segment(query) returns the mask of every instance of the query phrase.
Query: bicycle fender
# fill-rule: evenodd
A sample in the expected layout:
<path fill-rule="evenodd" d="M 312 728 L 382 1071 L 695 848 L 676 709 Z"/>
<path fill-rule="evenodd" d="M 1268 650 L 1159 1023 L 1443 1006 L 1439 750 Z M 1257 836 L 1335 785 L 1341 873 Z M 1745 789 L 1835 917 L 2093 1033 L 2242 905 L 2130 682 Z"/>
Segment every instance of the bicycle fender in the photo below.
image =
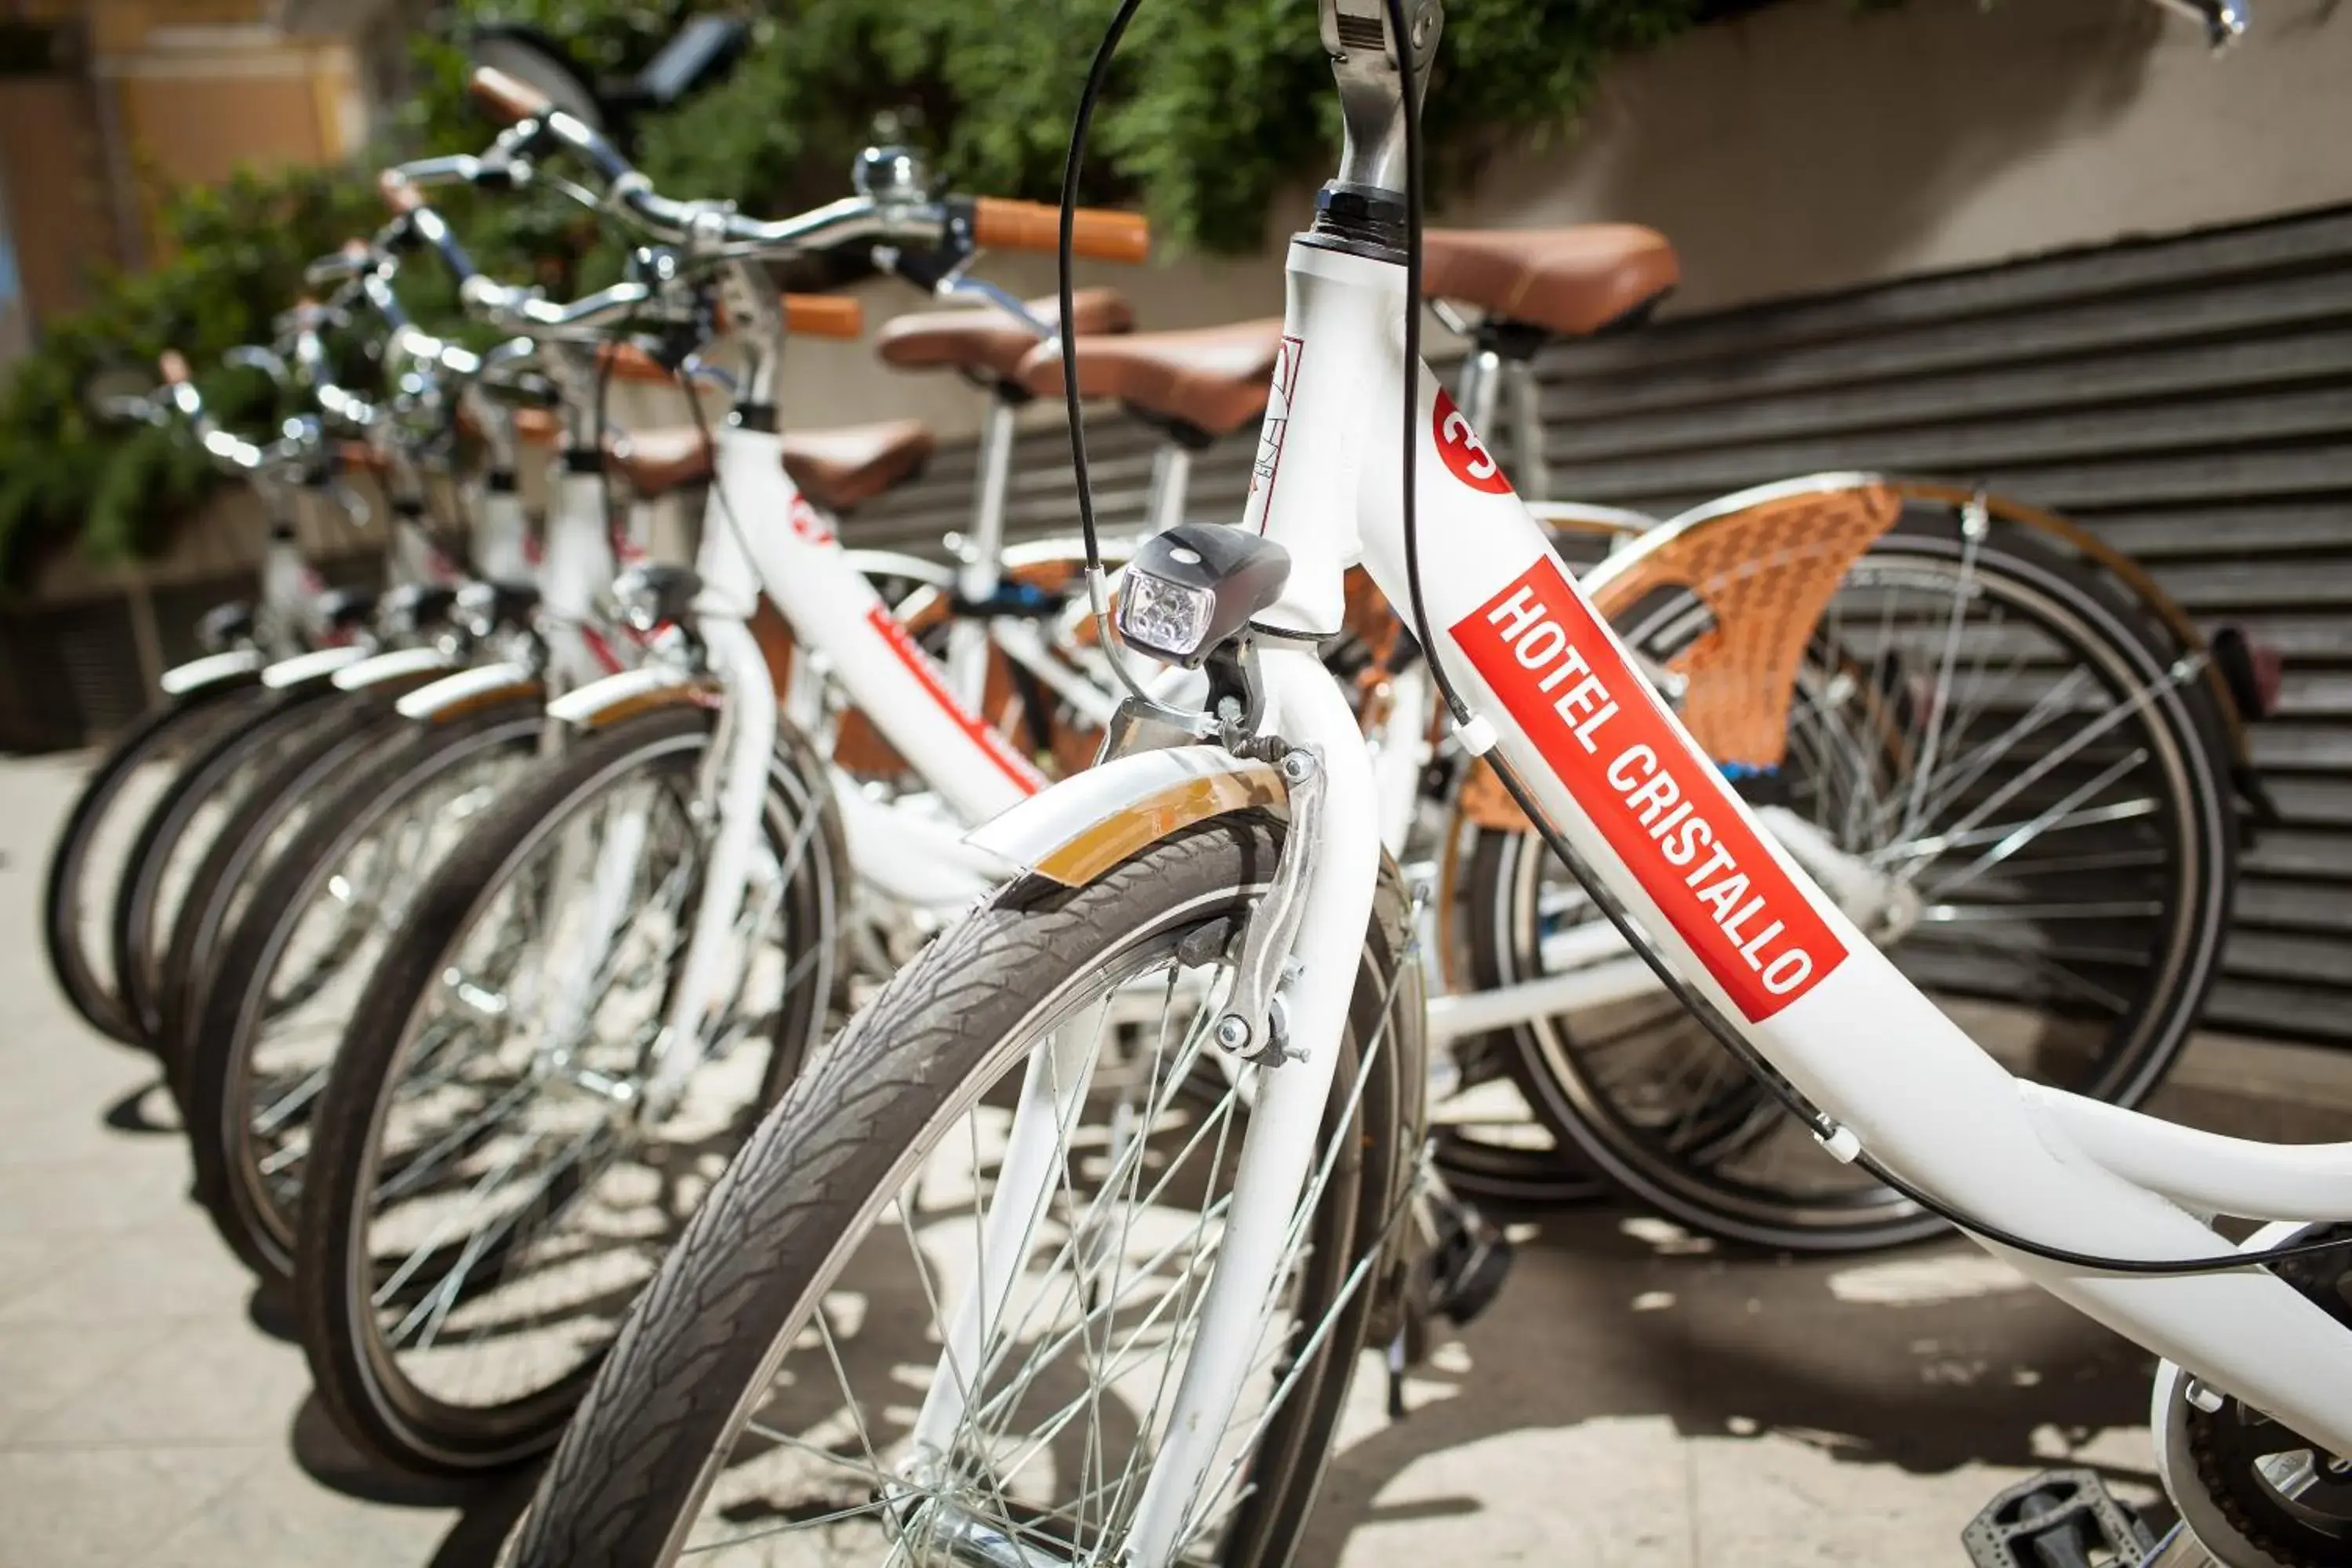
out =
<path fill-rule="evenodd" d="M 180 664 L 163 672 L 159 680 L 160 690 L 167 697 L 179 698 L 201 690 L 230 684 L 247 684 L 257 678 L 263 668 L 263 658 L 259 651 L 245 647 L 211 655 Z"/>
<path fill-rule="evenodd" d="M 403 718 L 427 722 L 446 722 L 494 704 L 513 700 L 541 701 L 544 697 L 543 682 L 522 664 L 500 661 L 460 670 L 404 694 L 394 706 Z"/>
<path fill-rule="evenodd" d="M 260 671 L 260 683 L 274 690 L 290 690 L 326 680 L 335 673 L 367 658 L 366 651 L 357 647 L 344 646 L 319 649 L 276 661 Z"/>
<path fill-rule="evenodd" d="M 341 691 L 357 691 L 377 688 L 392 682 L 446 672 L 457 667 L 455 659 L 438 648 L 416 647 L 379 654 L 343 667 L 332 675 L 331 683 Z"/>
<path fill-rule="evenodd" d="M 651 667 L 619 672 L 583 685 L 548 703 L 549 717 L 572 728 L 593 731 L 649 710 L 688 705 L 709 709 L 719 707 L 722 698 L 719 688 L 709 677 L 672 668 Z"/>
<path fill-rule="evenodd" d="M 1287 816 L 1287 787 L 1273 765 L 1235 757 L 1218 746 L 1186 745 L 1133 752 L 1070 776 L 1017 805 L 966 836 L 965 842 L 1027 872 L 1069 888 L 1087 885 L 1151 845 L 1204 820 L 1248 811 Z"/>

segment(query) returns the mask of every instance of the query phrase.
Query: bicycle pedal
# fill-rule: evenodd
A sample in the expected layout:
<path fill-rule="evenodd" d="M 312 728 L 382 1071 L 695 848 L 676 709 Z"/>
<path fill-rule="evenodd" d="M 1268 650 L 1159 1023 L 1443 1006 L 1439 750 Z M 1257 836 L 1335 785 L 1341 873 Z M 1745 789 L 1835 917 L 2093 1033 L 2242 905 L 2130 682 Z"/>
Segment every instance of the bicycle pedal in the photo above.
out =
<path fill-rule="evenodd" d="M 1509 1273 L 1516 1254 L 1510 1239 L 1467 1202 L 1446 1193 L 1434 1201 L 1435 1245 L 1429 1265 L 1430 1306 L 1457 1326 L 1469 1324 L 1491 1307 Z"/>
<path fill-rule="evenodd" d="M 2137 1568 L 2156 1551 L 2156 1540 L 2132 1507 L 2113 1496 L 2096 1472 L 2083 1468 L 2049 1470 L 2003 1490 L 1976 1516 L 1963 1531 L 1961 1541 L 1975 1568 Z"/>

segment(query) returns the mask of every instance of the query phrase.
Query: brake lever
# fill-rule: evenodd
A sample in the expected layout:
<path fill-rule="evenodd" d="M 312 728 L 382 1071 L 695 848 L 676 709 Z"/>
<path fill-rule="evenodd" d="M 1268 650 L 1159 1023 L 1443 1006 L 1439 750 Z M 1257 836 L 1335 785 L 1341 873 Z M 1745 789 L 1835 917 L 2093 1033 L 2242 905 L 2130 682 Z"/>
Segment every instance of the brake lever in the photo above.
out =
<path fill-rule="evenodd" d="M 877 247 L 874 253 L 877 265 L 928 288 L 935 297 L 945 300 L 971 299 L 997 308 L 1043 342 L 1057 337 L 1055 324 L 1034 313 L 1024 300 L 990 280 L 970 275 L 969 269 L 976 257 L 968 255 L 957 260 L 943 272 L 927 281 L 907 268 L 908 255 L 892 247 Z"/>
<path fill-rule="evenodd" d="M 699 354 L 688 354 L 679 366 L 678 374 L 688 382 L 706 381 L 717 386 L 732 397 L 740 386 L 740 379 L 733 372 L 705 359 Z"/>

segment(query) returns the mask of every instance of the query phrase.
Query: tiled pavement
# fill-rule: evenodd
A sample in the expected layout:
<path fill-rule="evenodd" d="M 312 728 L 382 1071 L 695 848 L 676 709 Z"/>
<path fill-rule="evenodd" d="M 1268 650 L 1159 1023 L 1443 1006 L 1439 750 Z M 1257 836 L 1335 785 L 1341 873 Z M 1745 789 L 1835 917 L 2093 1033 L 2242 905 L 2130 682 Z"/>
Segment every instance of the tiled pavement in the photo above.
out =
<path fill-rule="evenodd" d="M 1364 1378 L 1306 1561 L 1350 1567 L 1467 1562 L 1691 1568 L 1794 1564 L 1958 1565 L 1958 1530 L 2007 1480 L 2059 1459 L 2099 1463 L 2127 1487 L 2148 1479 L 2144 1358 L 1963 1247 L 1946 1246 L 1836 1264 L 1730 1258 L 1643 1221 L 1589 1212 L 1553 1221 L 1530 1241 L 1500 1304 L 1412 1381 L 1411 1417 L 1389 1423 L 1378 1377 Z M 265 1330 L 246 1277 L 184 1196 L 189 1166 L 177 1135 L 153 1127 L 152 1071 L 141 1058 L 91 1037 L 56 998 L 37 942 L 37 903 L 50 837 L 79 774 L 74 761 L 0 762 L 0 1568 L 458 1568 L 489 1563 L 518 1489 L 440 1496 L 352 1472 L 313 1405 L 299 1349 Z M 2322 1110 L 2306 1137 L 2346 1123 L 2352 1079 L 2326 1058 L 2273 1062 L 2303 1077 L 2297 1098 Z M 2181 1098 L 2200 1120 L 2268 1123 L 2261 1103 Z"/>

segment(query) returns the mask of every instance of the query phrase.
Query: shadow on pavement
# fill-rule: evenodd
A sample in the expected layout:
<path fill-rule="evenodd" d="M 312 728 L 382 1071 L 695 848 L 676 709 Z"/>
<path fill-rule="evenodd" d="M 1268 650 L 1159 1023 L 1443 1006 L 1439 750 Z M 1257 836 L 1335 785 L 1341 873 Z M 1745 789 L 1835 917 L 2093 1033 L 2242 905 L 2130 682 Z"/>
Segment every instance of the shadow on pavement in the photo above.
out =
<path fill-rule="evenodd" d="M 543 1465 L 534 1463 L 499 1479 L 466 1508 L 425 1568 L 493 1568 L 504 1542 L 535 1491 Z"/>
<path fill-rule="evenodd" d="M 290 1448 L 298 1464 L 313 1480 L 341 1494 L 366 1501 L 403 1507 L 465 1509 L 480 1500 L 504 1477 L 457 1479 L 413 1476 L 388 1470 L 362 1455 L 344 1438 L 313 1392 L 297 1411 L 289 1435 Z"/>
<path fill-rule="evenodd" d="M 1371 1429 L 1334 1460 L 1298 1561 L 1314 1568 L 1335 1562 L 1353 1531 L 1370 1524 L 1480 1513 L 1484 1505 L 1467 1495 L 1377 1504 L 1380 1490 L 1422 1458 L 1510 1433 L 1575 1426 L 1606 1417 L 1666 1416 L 1681 1436 L 1747 1439 L 1771 1433 L 1808 1444 L 1839 1461 L 1932 1475 L 1976 1463 L 2038 1468 L 2053 1463 L 2052 1437 L 2069 1447 L 2102 1430 L 2146 1424 L 2151 1357 L 2032 1288 L 2007 1288 L 1973 1247 L 1952 1241 L 1843 1259 L 1744 1253 L 1688 1237 L 1654 1244 L 1642 1237 L 1672 1234 L 1601 1207 L 1551 1217 L 1520 1246 L 1515 1273 L 1490 1313 L 1454 1335 L 1459 1346 L 1417 1372 L 1407 1418 Z M 1602 1477 L 1535 1476 L 1569 1497 Z M 2107 1479 L 2152 1486 L 2152 1473 L 2106 1468 Z M 1381 1375 L 1369 1359 L 1360 1374 Z"/>
<path fill-rule="evenodd" d="M 175 1134 L 184 1131 L 177 1110 L 161 1077 L 126 1094 L 107 1107 L 100 1117 L 103 1124 L 113 1131 L 144 1136 Z"/>
<path fill-rule="evenodd" d="M 368 1502 L 394 1507 L 458 1510 L 458 1518 L 423 1568 L 492 1568 L 506 1538 L 534 1492 L 542 1465 L 540 1461 L 484 1476 L 458 1479 L 406 1476 L 387 1470 L 362 1457 L 345 1440 L 313 1393 L 298 1410 L 289 1435 L 289 1447 L 298 1464 L 312 1479 L 338 1493 Z"/>

